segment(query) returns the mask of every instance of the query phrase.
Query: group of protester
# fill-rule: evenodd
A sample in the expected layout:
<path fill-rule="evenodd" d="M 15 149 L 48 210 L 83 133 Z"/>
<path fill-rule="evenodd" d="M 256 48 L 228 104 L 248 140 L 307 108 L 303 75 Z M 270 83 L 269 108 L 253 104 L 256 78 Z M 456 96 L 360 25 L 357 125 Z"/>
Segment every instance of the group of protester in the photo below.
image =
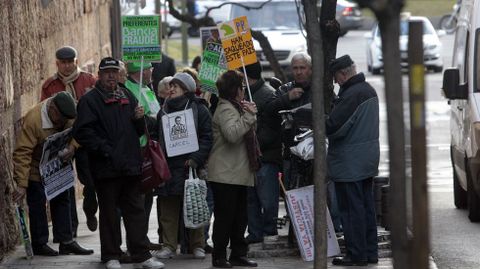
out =
<path fill-rule="evenodd" d="M 212 251 L 212 265 L 221 269 L 235 266 L 257 267 L 257 263 L 247 258 L 248 244 L 274 239 L 278 236 L 277 225 L 279 198 L 279 174 L 287 157 L 281 151 L 290 143 L 282 133 L 279 111 L 298 107 L 310 102 L 312 69 L 310 56 L 304 53 L 294 54 L 291 64 L 294 81 L 275 89 L 262 76 L 262 66 L 258 63 L 246 66 L 246 75 L 236 70 L 225 71 L 217 80 L 218 96 L 204 96 L 200 91 L 200 83 L 195 69 L 185 69 L 177 73 L 172 59 L 166 58 L 163 63 L 124 63 L 111 57 L 103 58 L 98 65 L 98 77 L 80 70 L 77 64 L 77 51 L 67 46 L 56 50 L 57 73 L 42 85 L 41 101 L 25 115 L 13 155 L 17 188 L 14 199 L 19 202 L 26 194 L 29 213 L 33 252 L 37 255 L 52 256 L 69 254 L 86 255 L 92 254 L 93 250 L 83 248 L 75 240 L 78 221 L 76 217 L 75 189 L 68 189 L 49 201 L 53 228 L 53 241 L 60 243 L 59 253 L 47 244 L 49 236 L 44 189 L 39 174 L 39 163 L 44 142 L 48 136 L 72 127 L 72 139 L 61 156 L 65 161 L 74 158 L 78 178 L 83 185 L 84 205 L 88 228 L 94 232 L 99 226 L 102 261 L 108 269 L 121 268 L 121 262 L 139 262 L 143 268 L 163 268 L 164 264 L 159 260 L 176 256 L 179 238 L 186 252 L 199 259 L 205 258 L 205 250 Z M 376 175 L 378 167 L 378 97 L 361 73 L 357 74 L 353 60 L 347 55 L 335 60 L 329 67 L 341 89 L 326 122 L 329 145 L 327 158 L 329 179 L 335 182 L 342 226 L 346 241 L 347 255 L 333 260 L 334 265 L 365 265 L 378 262 L 375 215 L 372 192 L 372 177 Z M 164 136 L 172 135 L 162 128 L 162 116 L 188 109 L 192 109 L 199 150 L 173 157 L 166 156 L 172 177 L 164 185 L 144 193 L 139 189 L 142 170 L 142 150 L 147 143 L 146 132 L 165 147 Z M 197 170 L 200 178 L 207 180 L 209 190 L 207 199 L 215 217 L 213 224 L 213 250 L 207 244 L 208 228 L 184 229 L 182 223 L 183 191 L 189 168 Z M 158 234 L 161 245 L 151 242 L 147 236 L 149 218 L 154 195 L 157 195 Z M 128 254 L 122 251 L 121 219 L 125 225 Z M 171 131 L 179 134 L 184 131 L 180 120 L 175 119 L 176 127 Z M 245 95 L 247 82 L 252 95 L 252 101 Z M 243 237 L 248 226 L 248 238 Z M 99 211 L 99 222 L 96 217 L 97 207 Z M 227 246 L 232 250 L 227 256 Z"/>

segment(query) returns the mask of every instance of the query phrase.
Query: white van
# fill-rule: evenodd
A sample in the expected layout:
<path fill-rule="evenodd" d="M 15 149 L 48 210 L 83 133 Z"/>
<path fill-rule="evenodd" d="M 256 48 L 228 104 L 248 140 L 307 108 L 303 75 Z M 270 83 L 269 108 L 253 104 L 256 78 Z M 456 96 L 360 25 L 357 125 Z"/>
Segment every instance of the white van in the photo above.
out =
<path fill-rule="evenodd" d="M 448 98 L 451 109 L 451 157 L 454 175 L 453 181 L 454 191 L 454 200 L 457 208 L 468 208 L 470 221 L 475 222 L 480 221 L 480 15 L 480 1 L 468 0 L 463 0 L 458 22 L 455 39 L 452 67 L 445 70 L 443 80 L 443 90 L 446 98 Z"/>

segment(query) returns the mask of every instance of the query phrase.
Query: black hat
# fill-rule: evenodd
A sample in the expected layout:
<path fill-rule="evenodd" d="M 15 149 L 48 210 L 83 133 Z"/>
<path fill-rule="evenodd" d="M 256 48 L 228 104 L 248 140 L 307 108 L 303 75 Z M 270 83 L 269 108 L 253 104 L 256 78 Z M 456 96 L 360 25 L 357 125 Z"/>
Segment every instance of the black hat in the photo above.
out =
<path fill-rule="evenodd" d="M 111 57 L 106 57 L 101 60 L 98 68 L 99 70 L 114 69 L 120 70 L 121 69 L 119 61 Z"/>
<path fill-rule="evenodd" d="M 56 50 L 56 58 L 60 60 L 73 59 L 77 57 L 77 52 L 74 47 L 68 46 L 64 46 Z"/>
<path fill-rule="evenodd" d="M 338 71 L 348 67 L 354 64 L 354 63 L 350 57 L 349 55 L 344 55 L 334 60 L 329 64 L 330 72 L 334 74 L 335 73 Z"/>
<path fill-rule="evenodd" d="M 260 63 L 258 61 L 254 63 L 246 66 L 245 67 L 245 68 L 247 76 L 248 77 L 252 79 L 257 79 L 257 80 L 261 78 L 262 67 Z"/>
<path fill-rule="evenodd" d="M 69 119 L 73 119 L 77 116 L 75 102 L 71 94 L 65 91 L 62 91 L 53 96 L 53 101 L 54 103 L 57 108 L 61 114 L 65 117 Z"/>

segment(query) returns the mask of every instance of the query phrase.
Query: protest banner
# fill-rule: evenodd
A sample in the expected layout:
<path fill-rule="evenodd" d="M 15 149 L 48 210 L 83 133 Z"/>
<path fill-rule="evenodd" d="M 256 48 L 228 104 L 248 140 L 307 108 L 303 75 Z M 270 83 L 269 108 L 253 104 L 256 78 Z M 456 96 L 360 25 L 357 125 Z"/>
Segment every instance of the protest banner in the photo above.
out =
<path fill-rule="evenodd" d="M 295 233 L 303 260 L 308 261 L 313 261 L 314 257 L 314 185 L 304 187 L 287 191 L 286 192 L 287 202 L 290 218 L 294 228 Z M 326 211 L 327 225 L 327 257 L 335 256 L 340 254 L 340 250 L 329 212 L 327 207 Z"/>
<path fill-rule="evenodd" d="M 229 70 L 237 69 L 237 68 L 257 62 L 257 58 L 252 39 L 251 33 L 246 16 L 242 16 L 234 19 L 234 20 L 218 24 L 217 27 L 219 30 L 221 40 L 224 51 L 227 64 Z"/>
<path fill-rule="evenodd" d="M 222 43 L 220 38 L 220 34 L 218 29 L 215 25 L 211 27 L 200 27 L 200 38 L 202 46 L 202 51 L 204 51 L 207 47 L 207 43 L 216 43 L 221 45 Z"/>
<path fill-rule="evenodd" d="M 44 187 L 47 200 L 51 200 L 64 191 L 72 187 L 74 184 L 75 177 L 71 160 L 67 161 L 60 160 L 59 153 L 67 147 L 71 139 L 71 127 L 61 132 L 49 136 L 44 143 L 42 155 L 39 167 L 40 173 Z"/>
<path fill-rule="evenodd" d="M 223 53 L 223 49 L 221 44 L 215 43 L 207 43 L 204 52 L 203 50 L 201 69 L 200 67 L 199 76 L 201 83 L 201 87 L 202 91 L 208 91 L 218 95 L 218 91 L 216 87 L 216 82 L 218 78 L 221 74 L 227 70 L 226 65 L 225 58 Z"/>
<path fill-rule="evenodd" d="M 151 16 L 122 16 L 122 49 L 123 55 L 122 59 L 126 62 L 140 62 L 143 56 L 144 61 L 150 62 L 155 61 L 161 61 L 161 19 L 159 15 L 153 15 Z"/>

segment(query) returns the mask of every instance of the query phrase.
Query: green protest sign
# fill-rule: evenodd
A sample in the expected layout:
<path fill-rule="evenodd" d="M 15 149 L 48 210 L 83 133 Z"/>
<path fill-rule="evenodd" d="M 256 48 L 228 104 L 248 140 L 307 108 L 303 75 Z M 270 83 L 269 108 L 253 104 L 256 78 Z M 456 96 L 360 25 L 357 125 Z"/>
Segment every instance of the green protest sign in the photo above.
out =
<path fill-rule="evenodd" d="M 161 61 L 161 20 L 159 15 L 155 15 L 151 16 L 122 16 L 122 42 L 123 60 L 127 62 L 141 61 L 142 55 L 145 62 L 157 61 Z"/>
<path fill-rule="evenodd" d="M 207 44 L 202 56 L 202 62 L 201 67 L 199 73 L 199 77 L 202 84 L 202 91 L 209 91 L 213 93 L 218 94 L 216 87 L 216 82 L 218 78 L 223 72 L 227 71 L 225 57 L 224 57 L 222 45 L 218 43 L 207 43 Z"/>

